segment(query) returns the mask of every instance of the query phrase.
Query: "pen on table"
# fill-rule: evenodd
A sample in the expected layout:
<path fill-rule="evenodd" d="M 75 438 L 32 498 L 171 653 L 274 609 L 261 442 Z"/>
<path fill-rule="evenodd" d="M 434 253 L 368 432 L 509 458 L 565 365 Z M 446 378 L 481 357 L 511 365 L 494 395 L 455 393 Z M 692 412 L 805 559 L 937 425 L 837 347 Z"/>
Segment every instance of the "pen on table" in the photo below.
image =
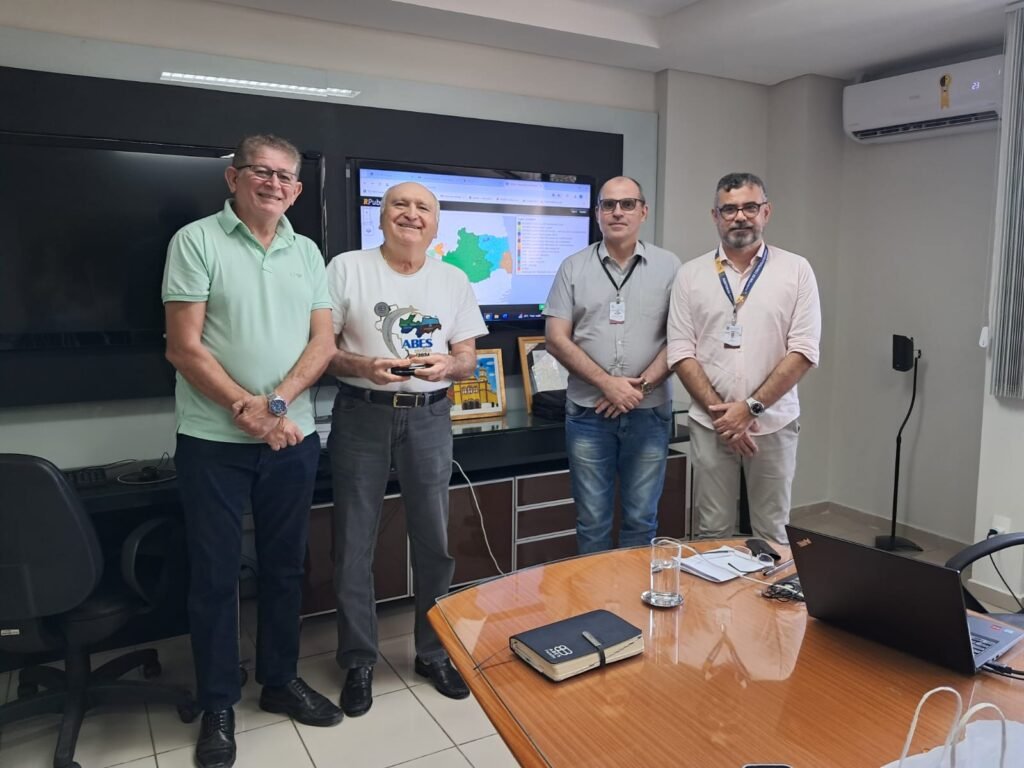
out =
<path fill-rule="evenodd" d="M 794 564 L 794 559 L 788 559 L 762 572 L 764 576 L 771 576 L 779 572 L 788 568 Z"/>

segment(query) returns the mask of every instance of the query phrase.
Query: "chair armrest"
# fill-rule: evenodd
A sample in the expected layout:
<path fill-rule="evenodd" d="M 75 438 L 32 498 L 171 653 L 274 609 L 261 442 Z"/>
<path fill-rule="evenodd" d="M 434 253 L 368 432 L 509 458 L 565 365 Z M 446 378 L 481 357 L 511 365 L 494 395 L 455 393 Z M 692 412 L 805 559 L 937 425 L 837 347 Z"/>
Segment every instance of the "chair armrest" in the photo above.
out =
<path fill-rule="evenodd" d="M 121 553 L 121 572 L 124 582 L 144 601 L 151 606 L 159 602 L 162 596 L 166 594 L 170 578 L 169 559 L 180 540 L 181 522 L 169 516 L 159 516 L 147 520 L 131 531 L 122 544 Z"/>
<path fill-rule="evenodd" d="M 971 545 L 960 551 L 946 562 L 946 567 L 956 570 L 961 571 L 975 561 L 1006 548 L 1018 545 L 1024 545 L 1024 532 L 1017 532 L 996 535 Z"/>

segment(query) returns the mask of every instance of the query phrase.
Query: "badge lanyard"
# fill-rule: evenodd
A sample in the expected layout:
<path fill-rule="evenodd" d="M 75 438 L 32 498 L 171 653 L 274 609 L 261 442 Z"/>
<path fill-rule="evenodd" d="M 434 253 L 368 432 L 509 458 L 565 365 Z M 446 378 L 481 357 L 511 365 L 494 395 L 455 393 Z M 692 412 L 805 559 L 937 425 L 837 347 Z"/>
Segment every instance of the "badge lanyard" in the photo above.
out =
<path fill-rule="evenodd" d="M 768 247 L 765 243 L 760 260 L 747 280 L 739 297 L 735 297 L 720 257 L 719 250 L 716 248 L 715 264 L 721 285 L 733 308 L 732 321 L 726 325 L 724 347 L 733 349 L 737 349 L 741 346 L 742 328 L 738 323 L 738 311 L 748 298 L 755 284 L 761 275 L 768 259 Z"/>
<path fill-rule="evenodd" d="M 612 324 L 621 324 L 625 322 L 625 305 L 622 299 L 621 292 L 624 287 L 632 275 L 640 260 L 640 256 L 635 256 L 632 265 L 624 277 L 621 283 L 616 283 L 603 259 L 601 258 L 598 250 L 599 246 L 595 245 L 595 253 L 608 279 L 616 290 L 616 295 L 609 307 L 609 322 Z"/>

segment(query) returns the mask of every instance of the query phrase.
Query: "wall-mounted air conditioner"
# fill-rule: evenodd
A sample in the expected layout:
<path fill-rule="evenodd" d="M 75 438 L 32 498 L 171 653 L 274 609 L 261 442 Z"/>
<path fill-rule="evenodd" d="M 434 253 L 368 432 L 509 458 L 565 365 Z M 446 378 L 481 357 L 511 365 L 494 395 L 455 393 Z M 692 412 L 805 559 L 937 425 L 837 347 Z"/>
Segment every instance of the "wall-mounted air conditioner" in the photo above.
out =
<path fill-rule="evenodd" d="M 1000 118 L 1003 89 L 1003 55 L 997 55 L 984 58 L 848 86 L 843 93 L 844 126 L 847 134 L 855 140 L 867 143 L 904 140 L 930 137 L 956 131 L 977 130 L 995 125 Z"/>

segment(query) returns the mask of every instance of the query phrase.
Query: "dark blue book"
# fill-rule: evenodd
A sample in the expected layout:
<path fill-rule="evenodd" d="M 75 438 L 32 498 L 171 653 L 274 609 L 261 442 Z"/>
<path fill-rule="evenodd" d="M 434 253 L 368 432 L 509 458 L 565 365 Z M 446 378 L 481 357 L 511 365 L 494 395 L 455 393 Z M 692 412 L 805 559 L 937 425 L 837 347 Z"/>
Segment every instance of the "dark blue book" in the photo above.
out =
<path fill-rule="evenodd" d="M 537 671 L 552 680 L 559 681 L 592 669 L 642 653 L 644 648 L 642 631 L 609 611 L 595 610 L 511 636 L 508 641 L 512 651 Z"/>

